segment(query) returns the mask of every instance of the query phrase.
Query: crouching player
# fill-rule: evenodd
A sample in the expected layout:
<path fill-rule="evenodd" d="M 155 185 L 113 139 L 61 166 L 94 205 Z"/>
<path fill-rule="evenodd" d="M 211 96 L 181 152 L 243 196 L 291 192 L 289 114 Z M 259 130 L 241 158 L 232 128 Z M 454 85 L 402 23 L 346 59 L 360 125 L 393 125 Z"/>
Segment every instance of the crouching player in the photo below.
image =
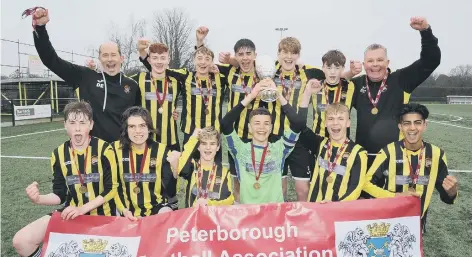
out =
<path fill-rule="evenodd" d="M 116 216 L 116 207 L 114 199 L 118 188 L 115 155 L 112 147 L 107 142 L 89 135 L 94 125 L 92 109 L 87 102 L 74 102 L 67 105 L 64 110 L 65 128 L 70 139 L 55 149 L 52 153 L 51 159 L 53 192 L 48 194 L 40 194 L 37 182 L 34 182 L 26 188 L 27 197 L 34 203 L 40 205 L 57 205 L 64 204 L 64 208 L 59 209 L 64 220 L 73 219 L 80 215 L 93 215 Z M 13 245 L 19 255 L 24 257 L 29 256 L 38 257 L 42 254 L 39 245 L 43 240 L 51 215 L 46 215 L 29 224 L 16 233 L 13 239 Z"/>
<path fill-rule="evenodd" d="M 155 142 L 153 139 L 156 132 L 153 127 L 150 112 L 141 107 L 131 107 L 123 113 L 122 121 L 121 136 L 120 141 L 114 142 L 118 161 L 121 187 L 120 185 L 116 199 L 118 210 L 126 217 L 131 220 L 137 220 L 138 217 L 143 217 L 171 211 L 172 210 L 167 202 L 168 195 L 176 195 L 176 181 L 173 176 L 170 165 L 166 160 L 167 156 L 170 152 L 172 148 L 164 144 Z"/>
<path fill-rule="evenodd" d="M 228 168 L 222 166 L 222 162 L 214 159 L 221 146 L 221 134 L 213 127 L 207 127 L 202 129 L 196 129 L 185 146 L 181 156 L 179 152 L 174 152 L 168 157 L 168 161 L 172 164 L 175 177 L 179 176 L 184 178 L 188 181 L 186 189 L 185 200 L 185 207 L 198 206 L 231 205 L 234 203 L 234 198 L 231 190 L 232 186 L 230 173 Z M 200 158 L 197 160 L 192 159 L 193 152 L 198 149 Z"/>

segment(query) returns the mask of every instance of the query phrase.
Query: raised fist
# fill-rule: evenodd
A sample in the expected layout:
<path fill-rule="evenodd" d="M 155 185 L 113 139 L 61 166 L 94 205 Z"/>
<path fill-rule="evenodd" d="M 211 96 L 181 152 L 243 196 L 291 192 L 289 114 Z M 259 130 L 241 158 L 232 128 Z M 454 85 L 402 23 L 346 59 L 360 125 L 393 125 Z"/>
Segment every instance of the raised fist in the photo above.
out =
<path fill-rule="evenodd" d="M 425 17 L 419 17 L 415 16 L 410 18 L 410 25 L 413 29 L 421 31 L 425 30 L 429 28 L 429 25 Z"/>
<path fill-rule="evenodd" d="M 219 53 L 219 62 L 223 64 L 229 64 L 231 56 L 231 53 L 227 52 L 223 52 Z"/>
<path fill-rule="evenodd" d="M 206 27 L 202 26 L 198 28 L 197 27 L 196 33 L 196 37 L 198 42 L 202 42 L 208 34 L 209 33 L 209 29 Z"/>
<path fill-rule="evenodd" d="M 26 189 L 26 192 L 28 197 L 31 201 L 32 202 L 36 204 L 39 202 L 40 197 L 40 193 L 38 188 L 38 184 L 37 182 L 33 182 L 33 183 L 29 185 Z"/>
<path fill-rule="evenodd" d="M 96 70 L 97 68 L 97 66 L 93 59 L 87 59 L 85 63 L 86 65 L 86 67 L 90 68 L 92 70 Z"/>
<path fill-rule="evenodd" d="M 137 49 L 138 47 L 138 52 L 144 51 L 149 47 L 150 43 L 150 41 L 144 38 L 140 38 L 139 40 L 138 38 Z"/>
<path fill-rule="evenodd" d="M 359 61 L 355 60 L 351 60 L 350 63 L 350 70 L 353 76 L 355 76 L 362 72 L 362 63 Z"/>
<path fill-rule="evenodd" d="M 47 10 L 43 8 L 37 8 L 32 15 L 34 25 L 38 25 L 40 26 L 45 25 L 49 22 L 50 18 L 49 20 L 48 10 Z"/>
<path fill-rule="evenodd" d="M 309 95 L 315 94 L 319 92 L 322 88 L 322 85 L 320 81 L 315 79 L 310 79 L 307 83 L 307 84 L 305 88 L 305 92 Z"/>
<path fill-rule="evenodd" d="M 451 198 L 455 196 L 456 195 L 458 190 L 457 187 L 457 180 L 454 176 L 450 175 L 448 175 L 444 180 L 442 184 L 443 187 L 447 193 Z"/>

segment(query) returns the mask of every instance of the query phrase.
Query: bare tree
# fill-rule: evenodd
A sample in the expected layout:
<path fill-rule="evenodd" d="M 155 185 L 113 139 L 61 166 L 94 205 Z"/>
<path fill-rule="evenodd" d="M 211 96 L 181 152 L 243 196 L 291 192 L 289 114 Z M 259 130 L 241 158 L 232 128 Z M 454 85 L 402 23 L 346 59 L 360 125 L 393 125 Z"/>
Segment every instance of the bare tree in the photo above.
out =
<path fill-rule="evenodd" d="M 465 79 L 472 79 L 472 65 L 459 65 L 451 70 L 450 75 L 451 76 L 460 77 L 458 78 Z"/>
<path fill-rule="evenodd" d="M 166 44 L 169 48 L 171 60 L 170 64 L 170 68 L 190 67 L 192 63 L 192 50 L 194 43 L 191 41 L 190 36 L 193 30 L 189 17 L 182 9 L 174 8 L 169 10 L 165 10 L 154 14 L 154 19 L 152 24 L 153 40 Z"/>
<path fill-rule="evenodd" d="M 138 58 L 137 47 L 137 40 L 145 35 L 146 22 L 144 19 L 136 21 L 132 15 L 130 19 L 128 28 L 124 29 L 121 28 L 114 23 L 112 23 L 112 27 L 109 39 L 117 44 L 121 48 L 121 53 L 124 57 L 124 61 L 122 65 L 122 70 L 126 73 L 133 73 L 138 70 L 140 66 Z"/>

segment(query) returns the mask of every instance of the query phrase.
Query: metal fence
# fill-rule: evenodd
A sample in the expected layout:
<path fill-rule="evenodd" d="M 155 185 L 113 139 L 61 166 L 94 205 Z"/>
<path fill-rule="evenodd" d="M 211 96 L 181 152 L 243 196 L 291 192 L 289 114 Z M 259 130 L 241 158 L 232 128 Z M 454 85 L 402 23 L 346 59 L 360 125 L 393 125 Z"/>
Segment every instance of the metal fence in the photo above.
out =
<path fill-rule="evenodd" d="M 30 77 L 28 56 L 36 56 L 38 55 L 33 44 L 26 43 L 2 38 L 2 55 L 4 56 L 1 58 L 9 61 L 5 63 L 2 61 L 1 65 L 2 69 L 2 76 L 8 76 L 12 78 L 17 78 Z M 95 58 L 96 50 L 93 50 L 92 55 L 74 52 L 74 50 L 68 51 L 67 50 L 55 49 L 59 56 L 65 60 L 78 64 L 83 65 L 88 58 Z M 44 67 L 43 73 L 38 77 L 49 77 L 55 75 L 50 70 Z M 16 52 L 15 57 L 11 54 Z"/>

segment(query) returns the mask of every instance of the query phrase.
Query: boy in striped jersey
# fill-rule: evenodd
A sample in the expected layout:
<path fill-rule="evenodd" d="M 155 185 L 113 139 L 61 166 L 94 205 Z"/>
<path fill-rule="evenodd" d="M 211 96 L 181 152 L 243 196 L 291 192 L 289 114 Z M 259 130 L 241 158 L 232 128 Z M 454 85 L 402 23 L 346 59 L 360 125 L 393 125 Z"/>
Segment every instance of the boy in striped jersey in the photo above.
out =
<path fill-rule="evenodd" d="M 354 200 L 358 199 L 361 193 L 367 168 L 367 153 L 361 146 L 350 140 L 347 134 L 347 130 L 350 126 L 349 107 L 339 103 L 335 103 L 327 106 L 324 112 L 329 137 L 325 138 L 316 134 L 311 130 L 307 128 L 301 133 L 299 141 L 304 147 L 308 148 L 316 159 L 310 186 L 309 193 L 307 199 L 311 202 L 341 201 Z M 301 119 L 305 121 L 307 116 L 307 109 L 312 95 L 320 91 L 322 87 L 320 81 L 314 81 L 306 87 L 300 107 L 299 112 Z"/>
<path fill-rule="evenodd" d="M 219 131 L 212 127 L 208 127 L 201 129 L 195 129 L 193 134 L 185 146 L 182 154 L 178 152 L 173 152 L 167 159 L 173 167 L 174 177 L 180 176 L 188 181 L 185 194 L 185 207 L 202 206 L 227 205 L 233 204 L 234 200 L 231 190 L 231 178 L 228 168 L 223 166 L 221 162 L 215 159 L 216 154 L 221 147 L 221 135 Z M 201 157 L 197 160 L 191 159 L 192 153 L 198 149 Z"/>
<path fill-rule="evenodd" d="M 141 107 L 131 107 L 123 113 L 123 122 L 120 141 L 116 141 L 114 144 L 118 161 L 120 183 L 121 185 L 116 198 L 117 206 L 119 212 L 129 219 L 134 221 L 138 217 L 143 217 L 171 211 L 168 199 L 168 195 L 176 195 L 176 187 L 177 181 L 173 178 L 170 164 L 165 160 L 172 149 L 165 144 L 154 142 L 153 137 L 157 133 L 153 128 L 152 119 L 148 110 Z"/>
<path fill-rule="evenodd" d="M 43 205 L 59 205 L 64 204 L 64 208 L 59 209 L 64 220 L 73 219 L 81 215 L 93 215 L 116 216 L 116 206 L 114 200 L 118 187 L 116 162 L 114 150 L 106 141 L 88 135 L 94 126 L 92 108 L 87 102 L 73 102 L 65 106 L 64 113 L 64 124 L 68 135 L 70 139 L 54 150 L 51 157 L 51 166 L 53 174 L 53 192 L 48 194 L 40 194 L 37 182 L 33 182 L 26 189 L 27 196 L 34 204 Z M 39 246 L 43 240 L 51 215 L 47 215 L 29 224 L 16 233 L 13 239 L 13 245 L 20 256 L 40 257 L 41 253 Z"/>

